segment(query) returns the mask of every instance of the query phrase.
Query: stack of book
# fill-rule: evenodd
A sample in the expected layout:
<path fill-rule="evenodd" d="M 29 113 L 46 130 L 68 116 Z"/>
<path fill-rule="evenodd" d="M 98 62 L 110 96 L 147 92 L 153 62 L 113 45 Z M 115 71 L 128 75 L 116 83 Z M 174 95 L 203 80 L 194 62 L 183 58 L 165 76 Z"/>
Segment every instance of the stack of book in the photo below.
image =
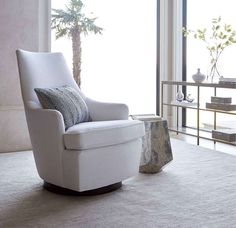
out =
<path fill-rule="evenodd" d="M 236 78 L 225 78 L 221 77 L 219 81 L 219 84 L 224 85 L 235 85 L 236 87 Z"/>
<path fill-rule="evenodd" d="M 163 119 L 159 116 L 154 114 L 141 114 L 137 115 L 130 115 L 132 119 L 136 120 L 147 121 L 156 121 L 161 120 Z"/>
<path fill-rule="evenodd" d="M 226 111 L 232 111 L 236 110 L 236 104 L 232 104 L 232 98 L 230 97 L 217 97 L 213 96 L 211 97 L 211 101 L 209 104 L 207 101 L 206 106 L 206 108 L 213 109 L 221 110 Z"/>
<path fill-rule="evenodd" d="M 213 138 L 226 141 L 229 142 L 236 142 L 236 129 L 227 129 L 223 130 L 212 130 L 212 138 Z"/>

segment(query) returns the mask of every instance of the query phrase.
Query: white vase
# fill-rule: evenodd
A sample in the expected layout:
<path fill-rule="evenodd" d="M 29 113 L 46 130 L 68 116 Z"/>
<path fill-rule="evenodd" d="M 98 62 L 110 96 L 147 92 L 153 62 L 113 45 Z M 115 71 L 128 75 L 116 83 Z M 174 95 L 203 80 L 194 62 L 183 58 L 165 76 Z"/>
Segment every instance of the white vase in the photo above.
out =
<path fill-rule="evenodd" d="M 190 103 L 191 103 L 195 100 L 194 99 L 191 94 L 188 94 L 186 97 L 186 101 Z"/>
<path fill-rule="evenodd" d="M 182 102 L 184 98 L 184 95 L 181 89 L 179 89 L 176 95 L 176 99 L 178 102 Z"/>
<path fill-rule="evenodd" d="M 197 73 L 193 75 L 192 76 L 193 80 L 197 83 L 201 83 L 205 80 L 206 76 L 200 72 L 200 70 L 198 67 L 197 72 Z"/>

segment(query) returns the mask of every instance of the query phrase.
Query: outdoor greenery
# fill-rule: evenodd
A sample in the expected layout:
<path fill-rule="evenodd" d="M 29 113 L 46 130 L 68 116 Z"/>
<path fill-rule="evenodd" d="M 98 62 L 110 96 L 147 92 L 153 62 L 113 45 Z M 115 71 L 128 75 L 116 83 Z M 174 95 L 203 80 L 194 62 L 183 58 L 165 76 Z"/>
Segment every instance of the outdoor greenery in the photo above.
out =
<path fill-rule="evenodd" d="M 228 47 L 236 43 L 236 32 L 232 27 L 230 24 L 227 24 L 223 23 L 221 17 L 217 17 L 219 18 L 213 18 L 212 21 L 211 30 L 209 31 L 208 32 L 206 28 L 200 29 L 195 30 L 197 31 L 186 29 L 188 28 L 183 28 L 183 32 L 185 37 L 191 34 L 192 34 L 194 38 L 203 41 L 206 45 L 207 50 L 209 51 L 210 57 L 210 73 L 206 76 L 209 78 L 213 81 L 213 77 L 217 76 L 221 77 L 222 76 L 219 71 L 217 66 L 219 59 L 226 47 Z"/>
<path fill-rule="evenodd" d="M 66 5 L 66 10 L 58 9 L 52 9 L 53 13 L 52 14 L 52 27 L 56 32 L 56 39 L 67 36 L 67 37 L 71 38 L 72 42 L 73 60 L 73 75 L 75 80 L 80 87 L 81 84 L 81 49 L 82 51 L 81 42 L 81 34 L 86 35 L 91 32 L 95 34 L 102 34 L 103 29 L 95 24 L 96 17 L 92 18 L 88 18 L 83 12 L 84 5 L 81 0 L 70 0 L 69 5 Z"/>

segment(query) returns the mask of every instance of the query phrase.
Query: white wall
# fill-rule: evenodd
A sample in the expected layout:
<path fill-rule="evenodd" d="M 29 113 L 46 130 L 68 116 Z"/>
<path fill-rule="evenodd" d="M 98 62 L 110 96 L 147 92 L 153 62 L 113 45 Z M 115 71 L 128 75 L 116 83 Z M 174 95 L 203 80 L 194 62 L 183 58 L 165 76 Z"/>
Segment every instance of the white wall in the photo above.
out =
<path fill-rule="evenodd" d="M 48 51 L 50 44 L 49 42 L 48 23 L 50 0 L 0 0 L 0 26 L 1 30 L 0 37 L 0 112 L 0 152 L 4 152 L 26 150 L 31 148 L 24 112 L 22 99 L 20 91 L 19 79 L 16 59 L 15 50 L 19 48 L 34 51 Z"/>

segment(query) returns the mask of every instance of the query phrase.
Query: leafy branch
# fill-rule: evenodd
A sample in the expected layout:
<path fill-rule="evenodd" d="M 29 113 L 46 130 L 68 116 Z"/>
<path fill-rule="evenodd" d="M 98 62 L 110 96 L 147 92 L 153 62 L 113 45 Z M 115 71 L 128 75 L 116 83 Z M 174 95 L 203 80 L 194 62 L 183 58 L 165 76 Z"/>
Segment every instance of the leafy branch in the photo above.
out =
<path fill-rule="evenodd" d="M 211 30 L 208 32 L 206 28 L 194 30 L 191 30 L 184 27 L 183 29 L 183 33 L 185 37 L 192 34 L 195 39 L 203 41 L 205 43 L 206 47 L 209 52 L 211 60 L 210 59 L 211 67 L 210 74 L 207 76 L 213 78 L 216 73 L 219 76 L 221 76 L 218 70 L 217 65 L 219 59 L 225 49 L 230 46 L 236 43 L 236 31 L 231 28 L 233 27 L 229 24 L 226 24 L 222 22 L 221 17 L 217 17 L 219 18 L 214 18 L 212 19 L 212 23 Z"/>

